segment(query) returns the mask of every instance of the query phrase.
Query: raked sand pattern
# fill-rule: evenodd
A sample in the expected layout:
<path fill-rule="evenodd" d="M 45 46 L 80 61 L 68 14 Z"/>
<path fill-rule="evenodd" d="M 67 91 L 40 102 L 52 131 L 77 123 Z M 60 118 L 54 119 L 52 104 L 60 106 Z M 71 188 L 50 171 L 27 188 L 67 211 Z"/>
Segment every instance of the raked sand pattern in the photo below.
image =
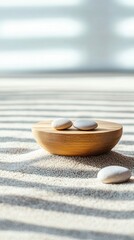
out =
<path fill-rule="evenodd" d="M 44 240 L 72 240 L 76 239 L 107 240 L 113 240 L 117 239 L 130 240 L 134 239 L 134 177 L 127 183 L 109 185 L 99 182 L 96 177 L 99 170 L 103 167 L 110 165 L 119 165 L 129 168 L 134 174 L 134 81 L 132 77 L 106 77 L 101 79 L 89 76 L 69 79 L 18 79 L 14 80 L 12 79 L 0 80 L 0 239 L 4 240 L 8 239 L 13 240 L 21 239 Z M 96 119 L 113 121 L 123 124 L 124 132 L 119 144 L 109 153 L 104 155 L 93 157 L 71 157 L 53 156 L 41 149 L 34 140 L 31 131 L 32 124 L 45 119 L 53 119 L 59 117 Z"/>

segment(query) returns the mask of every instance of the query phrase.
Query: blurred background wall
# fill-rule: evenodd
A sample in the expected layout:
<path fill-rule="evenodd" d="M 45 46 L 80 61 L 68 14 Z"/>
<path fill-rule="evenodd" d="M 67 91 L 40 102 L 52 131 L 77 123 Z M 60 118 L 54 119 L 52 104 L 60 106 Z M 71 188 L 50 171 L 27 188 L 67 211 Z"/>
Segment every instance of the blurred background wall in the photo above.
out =
<path fill-rule="evenodd" d="M 134 0 L 5 0 L 0 2 L 0 76 L 8 75 L 11 76 L 12 74 L 21 75 L 33 74 L 77 72 L 123 72 L 130 73 L 134 72 Z"/>

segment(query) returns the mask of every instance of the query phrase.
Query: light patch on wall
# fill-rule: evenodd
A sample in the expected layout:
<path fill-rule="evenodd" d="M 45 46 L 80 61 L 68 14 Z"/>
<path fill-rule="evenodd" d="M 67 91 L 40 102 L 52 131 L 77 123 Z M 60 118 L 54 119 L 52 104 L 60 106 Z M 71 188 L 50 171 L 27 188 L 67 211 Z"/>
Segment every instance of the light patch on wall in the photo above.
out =
<path fill-rule="evenodd" d="M 66 6 L 74 6 L 78 5 L 82 3 L 82 0 L 3 0 L 1 1 L 0 2 L 0 7 L 14 8 L 17 7 L 42 7 L 40 6 L 48 7 L 63 6 L 61 7 Z"/>
<path fill-rule="evenodd" d="M 115 29 L 116 33 L 122 36 L 127 37 L 134 37 L 134 17 L 130 18 L 128 18 L 124 20 L 123 20 L 116 24 Z"/>
<path fill-rule="evenodd" d="M 134 67 L 134 48 L 132 48 L 125 51 L 122 51 L 120 54 L 119 52 L 115 59 L 115 62 L 119 67 L 124 68 L 129 68 L 133 69 Z"/>
<path fill-rule="evenodd" d="M 14 70 L 18 71 L 19 70 L 23 71 L 28 70 L 46 70 L 69 69 L 80 66 L 82 59 L 81 54 L 79 51 L 72 49 L 61 50 L 61 49 L 56 49 L 51 50 L 45 50 L 37 51 L 39 50 L 29 51 L 12 51 L 8 52 L 4 51 L 0 52 L 0 71 L 9 70 L 11 71 Z"/>
<path fill-rule="evenodd" d="M 134 0 L 114 0 L 117 2 L 121 5 L 127 6 L 130 7 L 134 7 Z"/>
<path fill-rule="evenodd" d="M 17 39 L 21 38 L 21 39 L 25 38 L 29 38 L 54 37 L 73 37 L 81 35 L 84 31 L 84 27 L 82 23 L 72 19 L 68 18 L 55 18 L 49 19 L 45 18 L 47 19 L 34 19 L 16 20 L 6 20 L 0 23 L 0 38 L 8 38 Z"/>

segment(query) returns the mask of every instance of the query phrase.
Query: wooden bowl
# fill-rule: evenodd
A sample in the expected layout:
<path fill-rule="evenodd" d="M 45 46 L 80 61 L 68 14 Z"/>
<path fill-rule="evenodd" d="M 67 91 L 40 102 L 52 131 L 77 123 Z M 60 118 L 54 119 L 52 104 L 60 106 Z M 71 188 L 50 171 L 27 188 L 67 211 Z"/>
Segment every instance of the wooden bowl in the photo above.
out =
<path fill-rule="evenodd" d="M 42 122 L 37 123 L 32 127 L 32 131 L 35 138 L 38 144 L 50 153 L 60 155 L 74 156 L 97 155 L 105 153 L 110 151 L 118 142 L 121 137 L 122 133 L 122 125 L 116 123 L 104 121 L 95 121 L 98 123 L 98 127 L 94 130 L 90 131 L 82 131 L 78 130 L 73 127 L 67 130 L 59 130 L 61 131 L 56 130 L 51 127 L 51 122 L 53 121 L 47 120 Z"/>

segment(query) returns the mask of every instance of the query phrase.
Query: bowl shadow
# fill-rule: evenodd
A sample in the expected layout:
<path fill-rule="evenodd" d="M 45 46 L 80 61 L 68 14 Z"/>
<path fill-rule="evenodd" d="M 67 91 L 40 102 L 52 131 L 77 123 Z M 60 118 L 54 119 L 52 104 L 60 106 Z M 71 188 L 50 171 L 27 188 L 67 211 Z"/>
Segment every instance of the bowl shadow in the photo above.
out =
<path fill-rule="evenodd" d="M 114 151 L 111 151 L 105 154 L 95 156 L 91 156 L 79 157 L 80 156 L 74 157 L 66 157 L 71 159 L 73 159 L 71 160 L 81 163 L 79 164 L 88 165 L 97 168 L 102 168 L 111 165 L 117 165 L 126 167 L 132 170 L 133 170 L 134 166 L 134 157 L 130 157 L 119 153 Z"/>

